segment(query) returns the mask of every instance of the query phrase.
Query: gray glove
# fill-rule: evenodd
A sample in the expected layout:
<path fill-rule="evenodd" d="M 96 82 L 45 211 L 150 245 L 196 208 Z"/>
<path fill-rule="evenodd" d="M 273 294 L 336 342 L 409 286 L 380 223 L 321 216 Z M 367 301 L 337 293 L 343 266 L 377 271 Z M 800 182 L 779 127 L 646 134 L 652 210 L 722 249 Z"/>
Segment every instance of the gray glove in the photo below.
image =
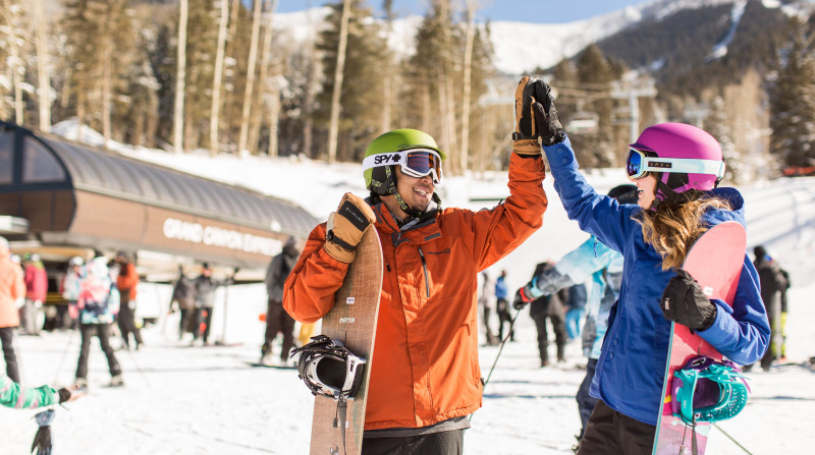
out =
<path fill-rule="evenodd" d="M 50 425 L 54 418 L 55 413 L 52 408 L 34 415 L 39 427 L 39 428 L 32 443 L 31 452 L 36 451 L 36 455 L 50 455 L 52 452 L 52 441 Z"/>

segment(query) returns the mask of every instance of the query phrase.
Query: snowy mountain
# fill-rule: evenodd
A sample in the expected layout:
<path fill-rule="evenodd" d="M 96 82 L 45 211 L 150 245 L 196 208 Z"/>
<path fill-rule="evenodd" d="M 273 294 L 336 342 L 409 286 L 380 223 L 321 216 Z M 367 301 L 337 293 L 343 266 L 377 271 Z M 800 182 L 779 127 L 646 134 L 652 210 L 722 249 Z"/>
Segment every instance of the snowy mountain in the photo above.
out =
<path fill-rule="evenodd" d="M 501 72 L 514 75 L 530 71 L 535 68 L 549 68 L 564 58 L 573 57 L 588 45 L 602 40 L 644 22 L 658 22 L 681 11 L 724 5 L 733 5 L 733 20 L 730 34 L 722 38 L 715 48 L 711 47 L 706 53 L 715 56 L 725 52 L 748 0 L 655 0 L 614 12 L 571 23 L 561 24 L 503 21 L 490 22 L 491 34 L 495 52 L 495 66 Z M 276 14 L 274 18 L 275 27 L 284 34 L 299 42 L 313 37 L 315 32 L 323 26 L 323 20 L 329 9 L 324 7 L 299 12 Z M 422 16 L 413 15 L 395 20 L 392 34 L 389 38 L 389 46 L 396 52 L 408 55 L 413 54 L 413 36 L 422 19 Z M 762 0 L 760 4 L 769 9 L 778 9 L 790 16 L 812 12 L 813 4 L 805 2 L 782 2 L 775 0 Z M 545 8 L 540 8 L 540 14 L 545 14 Z"/>

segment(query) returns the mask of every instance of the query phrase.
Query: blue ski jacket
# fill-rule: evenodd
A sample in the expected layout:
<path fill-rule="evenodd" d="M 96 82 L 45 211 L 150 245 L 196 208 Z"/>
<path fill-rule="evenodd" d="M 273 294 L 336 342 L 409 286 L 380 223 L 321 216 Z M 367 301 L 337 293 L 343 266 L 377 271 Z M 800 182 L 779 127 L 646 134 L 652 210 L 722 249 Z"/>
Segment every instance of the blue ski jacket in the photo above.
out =
<path fill-rule="evenodd" d="M 546 295 L 550 295 L 562 289 L 571 287 L 578 283 L 584 283 L 590 276 L 592 281 L 591 292 L 586 303 L 587 311 L 586 321 L 582 331 L 582 344 L 585 356 L 594 359 L 599 359 L 603 340 L 607 329 L 608 317 L 612 306 L 618 298 L 623 269 L 623 256 L 618 252 L 604 245 L 592 235 L 588 240 L 559 260 L 554 267 L 547 270 L 533 280 L 536 286 Z"/>
<path fill-rule="evenodd" d="M 608 328 L 590 391 L 591 395 L 602 400 L 612 409 L 644 423 L 656 426 L 660 409 L 670 335 L 670 322 L 664 318 L 659 304 L 663 291 L 676 272 L 661 270 L 661 256 L 644 240 L 641 226 L 634 218 L 642 209 L 636 205 L 621 205 L 611 197 L 598 194 L 587 182 L 580 172 L 569 139 L 562 143 L 544 147 L 555 182 L 554 186 L 570 219 L 576 220 L 582 230 L 596 236 L 603 244 L 622 253 L 624 257 L 623 278 L 618 302 L 611 309 Z M 768 345 L 770 328 L 760 294 L 757 272 L 746 253 L 744 263 L 732 309 L 722 302 L 714 300 L 719 310 L 713 325 L 708 329 L 697 333 L 721 353 L 738 364 L 750 364 L 761 358 Z M 714 195 L 728 200 L 733 210 L 709 210 L 703 217 L 703 221 L 713 226 L 725 221 L 736 221 L 744 225 L 744 200 L 738 191 L 732 188 L 713 189 Z"/>
<path fill-rule="evenodd" d="M 508 287 L 503 276 L 499 276 L 496 281 L 495 288 L 495 295 L 496 299 L 506 299 L 508 295 Z"/>

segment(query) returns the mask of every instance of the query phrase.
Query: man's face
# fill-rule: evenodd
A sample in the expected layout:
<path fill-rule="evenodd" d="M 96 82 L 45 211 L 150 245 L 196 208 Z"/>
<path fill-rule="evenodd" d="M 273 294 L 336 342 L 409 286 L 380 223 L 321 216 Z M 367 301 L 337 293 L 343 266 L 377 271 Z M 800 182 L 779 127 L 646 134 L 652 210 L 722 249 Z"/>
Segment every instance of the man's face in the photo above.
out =
<path fill-rule="evenodd" d="M 396 166 L 398 170 L 396 174 L 396 187 L 403 200 L 413 209 L 423 212 L 427 209 L 435 189 L 431 176 L 429 175 L 419 178 L 413 177 L 406 175 L 401 172 L 401 166 Z"/>

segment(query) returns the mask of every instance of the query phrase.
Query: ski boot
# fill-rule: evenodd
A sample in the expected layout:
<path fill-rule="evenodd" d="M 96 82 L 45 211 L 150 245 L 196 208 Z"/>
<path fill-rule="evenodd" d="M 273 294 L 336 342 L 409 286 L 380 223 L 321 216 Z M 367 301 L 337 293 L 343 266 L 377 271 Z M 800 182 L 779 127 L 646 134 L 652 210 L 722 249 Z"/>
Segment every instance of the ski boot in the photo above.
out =
<path fill-rule="evenodd" d="M 109 387 L 123 387 L 124 383 L 122 374 L 119 374 L 112 376 L 111 381 L 109 385 Z"/>

